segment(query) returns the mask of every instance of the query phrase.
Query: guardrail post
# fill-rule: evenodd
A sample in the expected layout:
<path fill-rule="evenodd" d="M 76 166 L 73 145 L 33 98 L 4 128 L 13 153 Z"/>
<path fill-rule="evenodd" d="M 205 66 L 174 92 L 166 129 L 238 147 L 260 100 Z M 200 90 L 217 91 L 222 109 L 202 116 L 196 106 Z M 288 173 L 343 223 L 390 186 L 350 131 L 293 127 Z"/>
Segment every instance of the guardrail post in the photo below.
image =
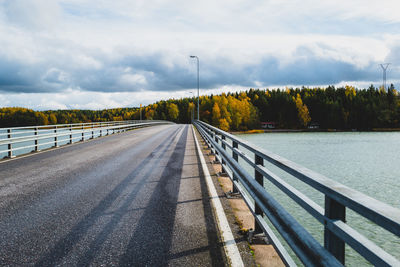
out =
<path fill-rule="evenodd" d="M 38 144 L 38 127 L 35 127 L 34 136 L 35 134 L 35 142 L 34 140 L 35 147 L 34 151 L 37 151 L 35 152 L 39 151 Z"/>
<path fill-rule="evenodd" d="M 325 226 L 324 233 L 324 247 L 333 255 L 343 264 L 345 263 L 345 242 L 338 237 L 333 233 Z M 328 218 L 345 222 L 345 216 L 346 210 L 345 206 L 325 195 L 325 216 Z"/>
<path fill-rule="evenodd" d="M 91 139 L 94 139 L 94 125 L 92 122 L 92 128 L 91 126 L 92 130 L 92 134 Z"/>
<path fill-rule="evenodd" d="M 222 157 L 221 173 L 225 174 L 226 173 L 225 169 L 226 163 L 224 159 Z M 221 135 L 222 140 L 221 143 L 223 149 L 226 150 L 226 146 L 224 142 L 226 139 L 227 138 L 223 135 Z"/>
<path fill-rule="evenodd" d="M 72 130 L 73 128 L 71 124 L 70 126 L 70 137 L 69 135 L 70 139 L 70 142 L 68 143 L 72 144 L 73 142 L 73 137 Z"/>
<path fill-rule="evenodd" d="M 104 136 L 102 134 L 102 123 L 100 123 L 102 122 L 98 123 L 98 125 L 100 128 L 100 137 Z"/>
<path fill-rule="evenodd" d="M 217 149 L 216 148 L 215 146 L 215 162 L 218 162 L 219 161 L 217 157 L 218 153 Z M 217 144 L 219 143 L 219 139 L 217 138 L 217 134 L 215 131 L 214 135 L 214 139 Z"/>
<path fill-rule="evenodd" d="M 57 126 L 55 126 L 54 133 L 55 133 L 54 142 L 54 146 L 57 147 L 58 147 L 58 141 L 57 130 Z"/>
<path fill-rule="evenodd" d="M 84 124 L 82 123 L 81 127 L 82 133 L 81 134 L 82 136 L 81 141 L 84 141 Z"/>
<path fill-rule="evenodd" d="M 262 174 L 256 169 L 255 170 L 255 179 L 259 185 L 260 184 L 263 188 L 264 186 L 264 178 Z M 256 154 L 255 155 L 255 164 L 257 165 L 264 166 L 264 163 L 263 158 Z M 263 231 L 262 229 L 259 225 L 255 219 L 254 231 L 257 235 L 257 233 L 262 233 Z M 263 216 L 265 214 L 263 214 L 262 210 L 256 202 L 255 205 L 255 214 Z"/>
<path fill-rule="evenodd" d="M 215 152 L 214 147 L 212 143 L 211 140 L 214 139 L 214 133 L 213 131 L 209 131 L 209 132 L 211 136 L 209 143 L 210 151 L 211 149 L 211 154 L 213 154 L 215 153 L 214 150 Z"/>
<path fill-rule="evenodd" d="M 238 162 L 238 156 L 233 149 L 238 148 L 238 143 L 234 141 L 232 141 L 232 156 L 234 160 Z M 239 192 L 237 188 L 236 188 L 233 183 L 232 186 L 232 193 L 237 193 Z M 233 173 L 233 182 L 238 181 L 238 177 Z"/>
<path fill-rule="evenodd" d="M 13 158 L 14 157 L 12 151 L 12 145 L 10 140 L 10 143 L 8 145 L 8 156 L 9 158 Z M 11 129 L 7 129 L 7 134 L 8 132 L 7 138 L 10 139 L 12 138 L 12 131 Z"/>

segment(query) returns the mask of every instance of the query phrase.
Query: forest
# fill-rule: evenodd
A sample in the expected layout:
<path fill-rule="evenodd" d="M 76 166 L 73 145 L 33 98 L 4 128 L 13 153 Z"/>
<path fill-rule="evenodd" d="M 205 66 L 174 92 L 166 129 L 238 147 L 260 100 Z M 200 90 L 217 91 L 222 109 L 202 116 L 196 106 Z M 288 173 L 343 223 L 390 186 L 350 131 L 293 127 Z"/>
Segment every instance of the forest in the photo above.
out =
<path fill-rule="evenodd" d="M 262 122 L 274 122 L 277 128 L 288 129 L 299 129 L 306 128 L 311 124 L 318 125 L 320 129 L 359 130 L 369 130 L 377 128 L 400 128 L 400 96 L 392 84 L 387 90 L 371 86 L 367 89 L 357 89 L 353 86 L 317 88 L 251 89 L 245 91 L 216 95 L 200 96 L 200 119 L 226 131 L 248 130 L 260 128 Z M 37 111 L 25 108 L 14 107 L 10 108 L 0 108 L 0 127 L 5 127 L 92 122 L 105 121 L 138 120 L 140 116 L 140 108 L 122 108 L 99 110 L 59 110 Z M 196 107 L 193 103 L 197 103 L 197 97 L 165 100 L 142 107 L 142 118 L 149 120 L 167 120 L 179 123 L 190 123 L 192 118 L 193 110 L 196 117 L 197 112 Z"/>

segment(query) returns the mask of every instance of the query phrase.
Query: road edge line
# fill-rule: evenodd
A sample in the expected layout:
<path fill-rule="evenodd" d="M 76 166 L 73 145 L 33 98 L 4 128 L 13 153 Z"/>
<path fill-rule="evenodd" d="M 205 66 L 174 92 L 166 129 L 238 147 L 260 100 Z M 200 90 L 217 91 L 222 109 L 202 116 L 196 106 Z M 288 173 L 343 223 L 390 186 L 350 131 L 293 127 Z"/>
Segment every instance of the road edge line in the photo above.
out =
<path fill-rule="evenodd" d="M 223 241 L 224 247 L 226 254 L 230 261 L 230 266 L 235 267 L 243 267 L 244 265 L 237 246 L 226 216 L 218 195 L 211 177 L 207 166 L 197 138 L 195 132 L 193 125 L 192 126 L 192 130 L 194 139 L 199 156 L 206 182 L 210 197 L 215 213 Z"/>

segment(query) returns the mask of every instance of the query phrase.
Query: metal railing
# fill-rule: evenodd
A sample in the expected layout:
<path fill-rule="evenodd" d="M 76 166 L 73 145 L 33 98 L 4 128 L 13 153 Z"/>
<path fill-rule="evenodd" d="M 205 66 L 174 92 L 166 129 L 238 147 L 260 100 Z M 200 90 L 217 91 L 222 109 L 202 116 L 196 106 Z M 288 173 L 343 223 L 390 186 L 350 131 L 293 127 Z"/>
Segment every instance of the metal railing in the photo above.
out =
<path fill-rule="evenodd" d="M 345 264 L 345 244 L 347 244 L 368 261 L 377 266 L 400 266 L 400 261 L 351 227 L 346 222 L 346 207 L 376 224 L 376 226 L 385 229 L 398 237 L 400 236 L 400 210 L 370 197 L 297 164 L 265 150 L 258 148 L 252 144 L 201 121 L 195 121 L 194 124 L 216 157 L 222 164 L 223 169 L 229 176 L 233 183 L 234 190 L 239 192 L 242 196 L 255 218 L 255 231 L 263 231 L 273 245 L 283 261 L 288 266 L 295 266 L 296 264 L 265 220 L 265 216 L 297 256 L 306 266 L 341 266 Z M 286 210 L 280 205 L 264 187 L 264 179 L 269 180 L 282 192 L 288 196 L 324 226 L 324 242 L 323 246 Z M 323 208 L 301 192 L 264 166 L 264 163 L 270 163 L 323 194 L 325 198 L 325 207 Z M 239 161 L 239 157 L 250 166 L 255 175 L 250 175 Z"/>
<path fill-rule="evenodd" d="M 165 121 L 148 120 L 148 121 L 132 120 L 128 121 L 96 122 L 90 123 L 83 123 L 65 124 L 51 125 L 33 126 L 6 128 L 0 128 L 0 155 L 5 154 L 7 155 L 4 157 L 13 158 L 17 153 L 22 154 L 38 151 L 42 149 L 63 145 L 109 135 L 112 134 L 122 132 L 136 128 L 145 127 L 160 124 L 172 123 L 171 122 Z"/>

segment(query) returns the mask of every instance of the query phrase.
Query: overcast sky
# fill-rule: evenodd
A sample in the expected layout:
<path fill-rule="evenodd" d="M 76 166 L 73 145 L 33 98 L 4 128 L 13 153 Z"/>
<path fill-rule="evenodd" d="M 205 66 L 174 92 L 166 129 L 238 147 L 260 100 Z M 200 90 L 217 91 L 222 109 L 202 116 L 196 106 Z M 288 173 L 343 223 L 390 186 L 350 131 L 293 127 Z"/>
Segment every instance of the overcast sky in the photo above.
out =
<path fill-rule="evenodd" d="M 190 92 L 196 89 L 196 62 L 188 56 L 197 55 L 200 59 L 200 85 L 202 94 L 214 92 L 290 86 L 337 85 L 349 84 L 364 88 L 372 83 L 378 87 L 382 82 L 382 72 L 379 63 L 392 62 L 388 70 L 388 83 L 394 83 L 396 88 L 400 88 L 400 1 L 370 0 L 366 1 L 338 0 L 331 1 L 291 0 L 252 1 L 230 0 L 175 1 L 145 0 L 0 0 L 0 107 L 15 106 L 29 107 L 36 110 L 81 108 L 96 109 L 132 106 L 151 103 L 163 99 L 191 96 Z"/>

